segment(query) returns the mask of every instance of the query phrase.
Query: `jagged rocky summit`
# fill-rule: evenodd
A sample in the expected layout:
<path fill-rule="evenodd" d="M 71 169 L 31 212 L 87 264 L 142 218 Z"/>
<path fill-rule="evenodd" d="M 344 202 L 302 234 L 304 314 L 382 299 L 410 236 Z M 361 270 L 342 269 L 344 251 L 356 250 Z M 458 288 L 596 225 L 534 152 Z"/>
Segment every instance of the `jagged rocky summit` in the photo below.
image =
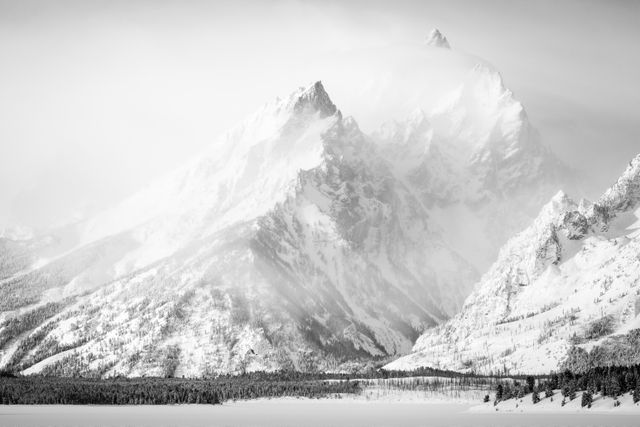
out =
<path fill-rule="evenodd" d="M 441 33 L 439 29 L 435 28 L 431 30 L 431 31 L 426 39 L 426 43 L 431 46 L 449 49 L 451 48 L 449 43 L 446 37 Z"/>
<path fill-rule="evenodd" d="M 567 367 L 580 371 L 592 366 L 640 363 L 640 286 L 640 220 L 640 155 L 633 160 L 617 182 L 594 203 L 583 200 L 577 203 L 562 192 L 556 194 L 529 227 L 512 238 L 501 250 L 497 260 L 476 286 L 460 313 L 446 323 L 428 331 L 418 339 L 412 353 L 387 365 L 391 369 L 410 369 L 420 366 L 432 366 L 452 370 L 501 373 L 545 373 Z"/>
<path fill-rule="evenodd" d="M 389 122 L 373 135 L 363 134 L 353 117 L 343 117 L 319 81 L 268 104 L 215 141 L 208 152 L 109 209 L 83 221 L 23 240 L 0 239 L 0 369 L 59 375 L 199 375 L 273 369 L 336 370 L 350 364 L 406 355 L 422 332 L 454 316 L 500 244 L 528 223 L 564 177 L 565 167 L 540 142 L 521 105 L 490 66 L 480 65 L 470 69 L 457 88 L 432 111 L 417 110 L 405 120 Z"/>

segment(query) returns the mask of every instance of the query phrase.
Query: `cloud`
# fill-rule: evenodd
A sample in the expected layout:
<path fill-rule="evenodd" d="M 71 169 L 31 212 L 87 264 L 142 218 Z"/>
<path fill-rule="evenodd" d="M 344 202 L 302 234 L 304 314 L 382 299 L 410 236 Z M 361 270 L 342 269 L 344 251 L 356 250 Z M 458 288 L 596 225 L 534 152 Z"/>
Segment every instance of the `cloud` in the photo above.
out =
<path fill-rule="evenodd" d="M 78 205 L 106 206 L 210 145 L 217 135 L 278 94 L 283 95 L 311 81 L 322 79 L 338 106 L 369 128 L 390 114 L 372 102 L 387 74 L 390 84 L 418 81 L 422 70 L 405 56 L 397 64 L 381 63 L 374 53 L 383 46 L 398 46 L 401 58 L 435 26 L 441 29 L 455 49 L 478 54 L 496 66 L 522 102 L 542 135 L 567 161 L 590 168 L 598 186 L 616 176 L 637 144 L 629 138 L 638 133 L 640 93 L 635 75 L 640 60 L 636 44 L 640 30 L 636 24 L 638 6 L 632 2 L 564 2 L 456 1 L 452 2 L 272 1 L 211 2 L 199 1 L 65 1 L 44 2 L 28 1 L 0 3 L 0 107 L 0 221 L 23 222 L 44 226 L 72 214 Z M 438 70 L 425 70 L 424 84 L 433 86 Z M 401 115 L 405 106 L 398 98 L 391 113 Z"/>

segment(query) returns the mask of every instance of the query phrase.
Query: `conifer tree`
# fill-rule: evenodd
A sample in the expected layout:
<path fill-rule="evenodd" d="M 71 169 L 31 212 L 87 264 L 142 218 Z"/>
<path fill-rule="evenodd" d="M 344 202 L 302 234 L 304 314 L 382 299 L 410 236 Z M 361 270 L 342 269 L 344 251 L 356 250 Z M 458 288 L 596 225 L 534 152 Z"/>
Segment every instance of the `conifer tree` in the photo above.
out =
<path fill-rule="evenodd" d="M 546 384 L 545 391 L 545 397 L 549 398 L 553 396 L 554 392 L 553 394 L 552 384 L 551 382 L 547 382 Z"/>
<path fill-rule="evenodd" d="M 527 376 L 526 379 L 526 392 L 528 393 L 533 392 L 535 384 L 535 380 L 534 377 L 530 376 Z"/>
<path fill-rule="evenodd" d="M 540 400 L 539 394 L 537 389 L 534 389 L 532 395 L 532 400 L 533 404 L 536 404 L 541 401 Z"/>

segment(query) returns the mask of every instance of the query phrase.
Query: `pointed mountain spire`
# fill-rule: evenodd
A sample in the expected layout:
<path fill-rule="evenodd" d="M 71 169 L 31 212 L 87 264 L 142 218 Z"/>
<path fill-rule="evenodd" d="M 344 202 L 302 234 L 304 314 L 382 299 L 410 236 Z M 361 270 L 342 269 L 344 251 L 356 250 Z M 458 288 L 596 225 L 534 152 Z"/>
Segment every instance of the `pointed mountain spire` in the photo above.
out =
<path fill-rule="evenodd" d="M 294 107 L 294 111 L 301 112 L 310 108 L 319 111 L 323 117 L 327 117 L 336 113 L 337 108 L 328 95 L 323 86 L 321 81 L 317 81 L 306 89 L 302 89 L 301 93 L 297 94 L 297 99 Z"/>
<path fill-rule="evenodd" d="M 435 27 L 430 33 L 426 39 L 426 44 L 431 46 L 444 48 L 451 49 L 450 45 L 446 37 Z"/>

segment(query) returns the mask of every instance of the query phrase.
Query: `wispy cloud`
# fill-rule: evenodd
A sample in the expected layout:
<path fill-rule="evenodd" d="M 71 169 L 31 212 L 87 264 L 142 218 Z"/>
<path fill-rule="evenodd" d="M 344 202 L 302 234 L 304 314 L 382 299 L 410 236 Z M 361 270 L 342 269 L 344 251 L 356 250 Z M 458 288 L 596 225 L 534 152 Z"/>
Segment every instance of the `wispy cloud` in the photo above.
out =
<path fill-rule="evenodd" d="M 433 26 L 441 28 L 455 49 L 476 53 L 496 66 L 524 105 L 546 141 L 570 163 L 592 169 L 597 187 L 617 175 L 631 153 L 638 150 L 640 92 L 635 74 L 640 62 L 640 30 L 636 21 L 640 11 L 636 2 L 561 2 L 483 1 L 425 2 L 421 1 L 367 2 L 256 1 L 224 2 L 186 1 L 0 1 L 0 175 L 0 224 L 9 221 L 45 225 L 68 217 L 80 206 L 109 204 L 209 145 L 216 135 L 277 94 L 285 94 L 310 78 L 325 79 L 320 70 L 333 69 L 331 78 L 338 78 L 345 51 L 364 51 L 376 46 L 419 42 Z M 357 120 L 367 123 L 375 109 L 358 111 L 358 101 L 347 99 Z M 331 94 L 338 102 L 348 94 L 337 84 Z M 344 75 L 354 80 L 358 75 L 345 68 Z"/>

